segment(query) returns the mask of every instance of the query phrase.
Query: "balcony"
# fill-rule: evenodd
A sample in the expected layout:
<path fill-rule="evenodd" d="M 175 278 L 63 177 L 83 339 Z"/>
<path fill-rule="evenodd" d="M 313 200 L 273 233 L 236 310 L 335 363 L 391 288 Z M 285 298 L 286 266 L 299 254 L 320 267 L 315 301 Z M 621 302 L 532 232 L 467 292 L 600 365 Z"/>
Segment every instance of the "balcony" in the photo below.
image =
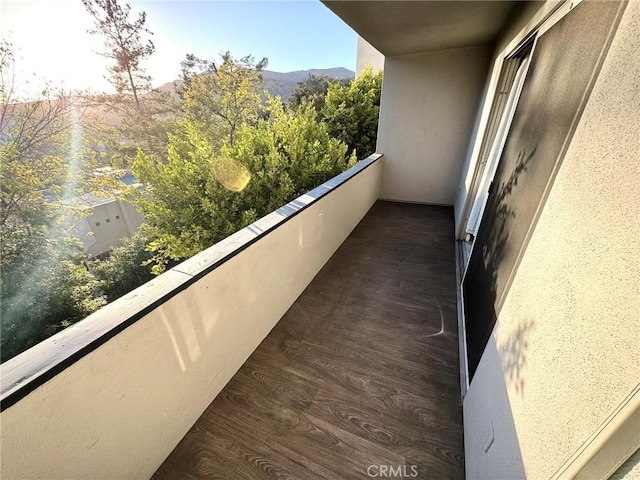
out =
<path fill-rule="evenodd" d="M 408 475 L 413 465 L 421 478 L 463 478 L 463 436 L 459 385 L 453 220 L 451 208 L 377 202 L 239 371 L 208 408 L 152 478 L 158 479 L 199 478 L 369 478 L 382 465 L 405 467 Z"/>
<path fill-rule="evenodd" d="M 462 414 L 460 403 L 453 212 L 451 208 L 377 201 L 383 162 L 376 154 L 325 184 L 189 260 L 77 324 L 2 365 L 2 478 L 281 478 L 367 478 L 382 471 L 416 473 L 422 478 L 460 478 L 464 477 Z"/>

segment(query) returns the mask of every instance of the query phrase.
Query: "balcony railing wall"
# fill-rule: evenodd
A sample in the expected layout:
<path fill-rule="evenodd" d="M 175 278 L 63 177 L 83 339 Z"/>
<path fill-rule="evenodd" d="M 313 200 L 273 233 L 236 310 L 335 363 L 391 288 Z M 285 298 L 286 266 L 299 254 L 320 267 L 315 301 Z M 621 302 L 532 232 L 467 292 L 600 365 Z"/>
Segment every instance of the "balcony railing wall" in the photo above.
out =
<path fill-rule="evenodd" d="M 275 325 L 378 198 L 382 166 L 375 154 L 342 174 L 201 253 L 34 348 L 1 365 L 3 410 L 1 416 L 2 478 L 149 478 L 215 397 Z"/>

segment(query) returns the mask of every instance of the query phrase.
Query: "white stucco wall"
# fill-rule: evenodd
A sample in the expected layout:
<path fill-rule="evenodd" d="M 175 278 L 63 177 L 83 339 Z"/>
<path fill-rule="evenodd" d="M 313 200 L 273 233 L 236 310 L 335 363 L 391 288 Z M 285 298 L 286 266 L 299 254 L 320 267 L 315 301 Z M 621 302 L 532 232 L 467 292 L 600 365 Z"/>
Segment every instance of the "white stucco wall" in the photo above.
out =
<path fill-rule="evenodd" d="M 84 251 L 92 257 L 100 255 L 109 251 L 113 248 L 122 245 L 123 238 L 128 236 L 135 232 L 145 219 L 131 203 L 114 198 L 107 200 L 103 203 L 95 205 L 91 208 L 90 214 L 80 219 L 75 225 L 76 232 L 84 247 Z"/>
<path fill-rule="evenodd" d="M 640 347 L 640 257 L 637 252 L 637 241 L 640 236 L 638 182 L 640 178 L 640 65 L 636 59 L 640 47 L 640 2 L 629 2 L 600 74 L 508 294 L 492 336 L 464 401 L 465 449 L 467 478 L 552 478 L 625 400 L 639 383 Z M 485 454 L 491 429 L 496 438 Z"/>
<path fill-rule="evenodd" d="M 382 162 L 378 161 L 173 297 L 0 414 L 0 441 L 2 448 L 1 476 L 3 480 L 26 479 L 147 479 L 152 475 L 210 403 L 284 314 L 378 198 Z M 135 310 L 147 296 L 159 298 L 219 259 L 221 254 L 282 218 L 277 211 L 264 218 L 265 222 L 250 226 L 197 255 L 47 341 L 55 342 L 84 324 Z M 296 202 L 303 204 L 309 201 L 310 196 L 304 196 Z"/>
<path fill-rule="evenodd" d="M 492 48 L 487 46 L 472 47 L 393 57 L 386 57 L 378 134 L 377 151 L 383 153 L 385 157 L 381 198 L 401 201 L 453 205 L 457 191 L 462 167 L 487 74 Z"/>
<path fill-rule="evenodd" d="M 87 253 L 92 256 L 99 255 L 108 251 L 113 247 L 122 245 L 122 238 L 128 236 L 131 232 L 125 222 L 124 215 L 117 200 L 114 198 L 109 201 L 93 207 L 91 213 L 86 219 L 89 223 L 93 236 L 94 243 L 89 248 Z M 136 227 L 140 226 L 139 222 Z"/>
<path fill-rule="evenodd" d="M 374 73 L 384 69 L 384 55 L 377 50 L 362 37 L 358 36 L 357 41 L 356 73 L 356 77 L 370 64 L 374 72 Z"/>

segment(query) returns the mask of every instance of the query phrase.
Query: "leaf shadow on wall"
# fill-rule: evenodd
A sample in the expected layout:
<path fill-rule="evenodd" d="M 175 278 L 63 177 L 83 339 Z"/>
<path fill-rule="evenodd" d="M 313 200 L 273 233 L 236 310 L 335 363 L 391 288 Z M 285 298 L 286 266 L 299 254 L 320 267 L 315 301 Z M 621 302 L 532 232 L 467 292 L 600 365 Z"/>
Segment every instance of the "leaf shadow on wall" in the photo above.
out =
<path fill-rule="evenodd" d="M 511 174 L 506 181 L 500 184 L 492 203 L 492 212 L 495 216 L 494 225 L 486 244 L 487 248 L 483 251 L 487 272 L 491 281 L 490 285 L 492 313 L 492 327 L 497 321 L 501 299 L 498 296 L 498 273 L 509 247 L 509 235 L 510 227 L 515 221 L 516 214 L 511 204 L 510 198 L 518 193 L 517 188 L 522 175 L 526 172 L 537 151 L 537 145 L 528 154 L 525 149 L 519 152 L 515 166 Z M 536 327 L 533 319 L 526 318 L 520 321 L 504 342 L 499 342 L 498 347 L 504 374 L 506 379 L 519 395 L 524 395 L 525 381 L 524 373 L 527 365 L 527 351 L 529 347 L 529 338 L 531 331 Z"/>
<path fill-rule="evenodd" d="M 536 325 L 534 319 L 526 319 L 520 322 L 510 334 L 506 341 L 498 343 L 498 349 L 502 364 L 503 371 L 507 381 L 516 391 L 519 395 L 524 396 L 525 380 L 524 374 L 527 363 L 527 352 L 529 348 L 529 338 Z"/>
<path fill-rule="evenodd" d="M 512 205 L 513 196 L 517 194 L 517 187 L 536 154 L 537 148 L 535 147 L 529 152 L 523 149 L 519 152 L 509 175 L 490 195 L 484 212 L 480 230 L 476 243 L 481 246 L 481 251 L 472 254 L 464 286 L 465 302 L 466 330 L 470 373 L 473 377 L 498 318 L 499 299 L 498 295 L 500 278 L 499 274 L 505 260 L 510 253 L 510 231 L 517 222 L 516 214 Z M 508 377 L 516 382 L 521 393 L 524 386 L 523 371 L 526 364 L 526 350 L 528 343 L 522 340 L 533 325 L 526 323 L 519 327 L 519 332 L 508 347 L 509 356 L 505 372 Z M 502 158 L 501 162 L 510 163 L 507 159 Z"/>

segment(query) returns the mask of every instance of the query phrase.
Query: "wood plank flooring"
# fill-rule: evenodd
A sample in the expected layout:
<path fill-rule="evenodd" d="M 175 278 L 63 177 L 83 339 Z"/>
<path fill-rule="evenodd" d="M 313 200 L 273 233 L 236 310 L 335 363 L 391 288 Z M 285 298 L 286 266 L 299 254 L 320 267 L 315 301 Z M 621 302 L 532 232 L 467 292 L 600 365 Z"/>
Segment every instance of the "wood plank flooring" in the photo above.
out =
<path fill-rule="evenodd" d="M 261 345 L 247 361 L 157 471 L 153 479 L 366 479 L 380 473 L 380 465 L 394 467 L 392 478 L 464 479 L 462 414 L 459 397 L 459 387 L 453 210 L 445 207 L 424 206 L 378 201 Z"/>

